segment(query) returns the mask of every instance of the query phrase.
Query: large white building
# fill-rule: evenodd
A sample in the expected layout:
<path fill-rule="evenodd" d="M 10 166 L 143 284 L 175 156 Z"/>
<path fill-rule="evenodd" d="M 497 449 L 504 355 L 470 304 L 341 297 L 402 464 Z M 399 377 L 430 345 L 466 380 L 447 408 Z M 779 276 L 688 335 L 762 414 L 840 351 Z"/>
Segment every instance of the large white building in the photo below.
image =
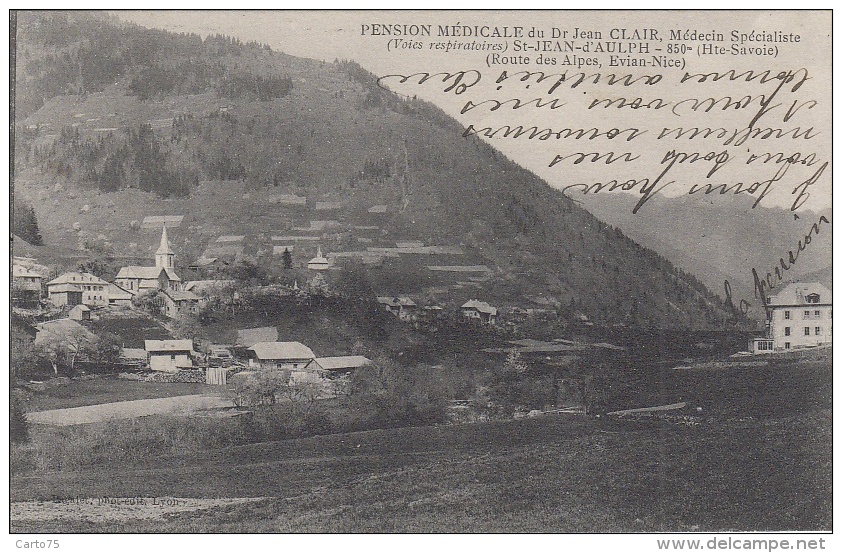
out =
<path fill-rule="evenodd" d="M 768 298 L 767 307 L 766 337 L 754 339 L 750 349 L 755 353 L 765 353 L 820 346 L 832 343 L 832 292 L 820 283 L 792 283 L 783 288 L 777 295 Z"/>
<path fill-rule="evenodd" d="M 85 272 L 71 271 L 61 275 L 46 284 L 48 297 L 51 303 L 56 306 L 62 306 L 66 305 L 73 306 L 81 304 L 89 306 L 108 306 L 107 282 L 92 274 Z"/>

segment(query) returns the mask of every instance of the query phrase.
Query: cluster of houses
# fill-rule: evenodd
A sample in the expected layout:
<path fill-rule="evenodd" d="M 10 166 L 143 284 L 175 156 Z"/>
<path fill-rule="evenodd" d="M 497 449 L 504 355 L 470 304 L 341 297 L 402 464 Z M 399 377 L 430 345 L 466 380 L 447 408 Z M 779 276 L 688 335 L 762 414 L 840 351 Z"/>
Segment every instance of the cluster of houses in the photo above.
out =
<path fill-rule="evenodd" d="M 80 321 L 89 318 L 91 309 L 110 307 L 130 307 L 134 297 L 148 292 L 157 291 L 161 313 L 172 318 L 184 313 L 196 313 L 202 300 L 199 293 L 210 285 L 222 285 L 232 281 L 197 281 L 183 282 L 175 270 L 175 252 L 171 249 L 166 226 L 163 226 L 159 247 L 155 253 L 155 266 L 127 266 L 120 268 L 113 282 L 108 282 L 90 273 L 78 271 L 69 271 L 43 284 L 48 268 L 39 266 L 27 258 L 15 258 L 13 268 L 13 300 L 18 307 L 31 308 L 37 307 L 41 299 L 42 289 L 46 288 L 46 299 L 55 307 L 70 307 L 70 317 Z M 317 273 L 330 269 L 330 263 L 319 247 L 317 255 L 308 262 L 307 268 Z"/>
<path fill-rule="evenodd" d="M 442 312 L 444 308 L 438 305 L 429 305 L 421 307 L 409 297 L 405 296 L 394 297 L 388 296 L 377 297 L 377 303 L 387 312 L 404 321 L 414 322 L 426 315 L 434 315 Z M 460 314 L 466 319 L 480 322 L 485 325 L 496 325 L 499 309 L 479 300 L 471 299 L 460 306 Z"/>
<path fill-rule="evenodd" d="M 128 266 L 120 268 L 113 282 L 108 282 L 88 272 L 69 271 L 43 284 L 48 302 L 56 307 L 71 307 L 69 317 L 78 320 L 89 318 L 91 309 L 114 307 L 130 307 L 134 297 L 145 292 L 160 291 L 161 312 L 172 318 L 183 312 L 196 312 L 201 298 L 184 285 L 175 271 L 175 254 L 170 245 L 167 235 L 167 228 L 163 227 L 159 248 L 155 252 L 155 266 Z M 13 268 L 13 288 L 18 291 L 16 303 L 22 307 L 36 307 L 41 298 L 44 270 L 33 270 L 31 261 L 24 258 L 15 258 Z"/>
<path fill-rule="evenodd" d="M 297 341 L 279 341 L 276 327 L 239 330 L 236 343 L 228 345 L 216 344 L 208 346 L 205 355 L 196 351 L 192 340 L 144 340 L 144 348 L 124 348 L 121 353 L 120 364 L 158 372 L 172 373 L 206 367 L 208 383 L 226 384 L 225 376 L 220 379 L 215 378 L 232 367 L 243 369 L 239 373 L 246 377 L 261 371 L 289 370 L 291 384 L 302 384 L 331 385 L 335 388 L 344 382 L 353 371 L 371 363 L 367 357 L 356 355 L 318 357 L 311 348 Z"/>

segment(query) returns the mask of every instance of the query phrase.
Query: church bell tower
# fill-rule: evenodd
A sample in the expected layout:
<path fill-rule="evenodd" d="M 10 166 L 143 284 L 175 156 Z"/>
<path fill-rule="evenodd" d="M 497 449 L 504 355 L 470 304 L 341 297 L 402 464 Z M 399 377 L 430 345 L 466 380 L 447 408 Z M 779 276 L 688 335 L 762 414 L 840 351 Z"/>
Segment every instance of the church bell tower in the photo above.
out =
<path fill-rule="evenodd" d="M 172 269 L 174 268 L 174 264 L 175 254 L 170 247 L 168 239 L 166 226 L 164 226 L 162 232 L 160 245 L 155 255 L 156 261 L 156 267 Z"/>

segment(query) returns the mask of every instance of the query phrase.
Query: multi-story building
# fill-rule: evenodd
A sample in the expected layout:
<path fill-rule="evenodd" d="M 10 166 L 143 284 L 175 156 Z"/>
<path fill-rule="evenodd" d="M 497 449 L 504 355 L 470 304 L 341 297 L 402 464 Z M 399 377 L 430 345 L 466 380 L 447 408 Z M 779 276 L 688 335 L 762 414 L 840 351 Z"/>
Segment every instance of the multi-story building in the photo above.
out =
<path fill-rule="evenodd" d="M 108 283 L 96 276 L 86 272 L 74 272 L 65 273 L 46 284 L 48 294 L 48 298 L 53 305 L 60 306 L 68 305 L 72 306 L 81 304 L 89 306 L 108 306 L 108 300 L 107 289 Z"/>
<path fill-rule="evenodd" d="M 767 305 L 766 337 L 754 339 L 750 349 L 755 353 L 767 353 L 777 351 L 784 351 L 823 345 L 832 343 L 832 292 L 820 283 L 793 283 L 786 286 L 777 294 L 768 298 Z"/>

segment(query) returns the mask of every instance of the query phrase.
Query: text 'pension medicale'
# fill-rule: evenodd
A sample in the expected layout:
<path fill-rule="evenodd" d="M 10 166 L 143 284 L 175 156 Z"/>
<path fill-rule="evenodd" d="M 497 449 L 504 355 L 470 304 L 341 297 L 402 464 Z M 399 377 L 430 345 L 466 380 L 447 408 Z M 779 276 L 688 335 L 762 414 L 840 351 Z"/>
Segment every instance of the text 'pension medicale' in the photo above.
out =
<path fill-rule="evenodd" d="M 813 78 L 806 68 L 652 72 L 644 73 L 615 73 L 568 69 L 556 72 L 506 69 L 487 75 L 487 69 L 462 69 L 451 71 L 384 75 L 377 81 L 381 86 L 409 98 L 422 91 L 454 105 L 462 118 L 464 139 L 482 139 L 503 150 L 526 147 L 533 156 L 546 156 L 544 176 L 567 195 L 630 192 L 640 195 L 632 212 L 637 213 L 657 192 L 698 196 L 751 195 L 754 208 L 774 196 L 787 195 L 791 211 L 802 208 L 823 177 L 828 166 L 822 144 L 813 139 L 823 136 L 825 121 L 817 118 L 819 100 L 811 95 L 810 84 Z"/>

